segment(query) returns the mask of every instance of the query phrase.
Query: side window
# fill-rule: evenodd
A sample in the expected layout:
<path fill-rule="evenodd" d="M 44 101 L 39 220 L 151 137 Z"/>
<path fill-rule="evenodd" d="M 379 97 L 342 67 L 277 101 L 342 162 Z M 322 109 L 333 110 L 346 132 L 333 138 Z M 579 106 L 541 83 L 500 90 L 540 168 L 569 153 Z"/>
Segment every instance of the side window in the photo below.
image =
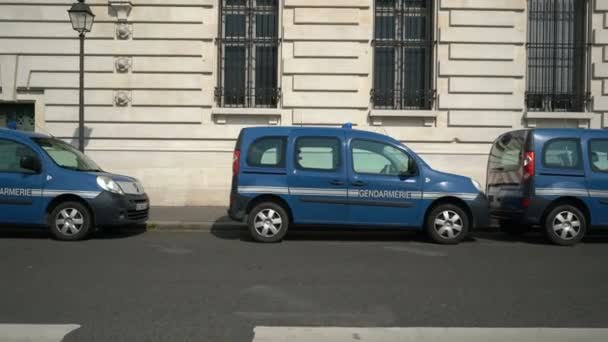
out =
<path fill-rule="evenodd" d="M 309 170 L 332 171 L 338 169 L 340 162 L 340 140 L 335 138 L 311 137 L 303 137 L 296 140 L 296 164 L 299 169 Z"/>
<path fill-rule="evenodd" d="M 282 137 L 265 137 L 257 140 L 252 143 L 249 149 L 247 157 L 247 165 L 255 167 L 284 167 L 286 138 Z"/>
<path fill-rule="evenodd" d="M 594 171 L 601 172 L 608 172 L 608 140 L 604 139 L 594 139 L 589 142 L 589 148 L 590 160 L 591 166 Z"/>
<path fill-rule="evenodd" d="M 416 170 L 410 169 L 410 157 L 404 152 L 388 144 L 364 140 L 353 140 L 351 144 L 351 149 L 353 164 L 353 168 L 356 173 L 360 173 L 382 175 L 392 175 L 394 176 L 413 173 Z"/>
<path fill-rule="evenodd" d="M 578 169 L 581 167 L 580 150 L 580 143 L 578 139 L 556 139 L 548 142 L 546 144 L 543 151 L 543 166 L 551 168 L 574 169 Z"/>
<path fill-rule="evenodd" d="M 10 140 L 6 140 L 0 139 L 0 172 L 26 173 L 30 172 L 21 168 L 20 163 L 22 157 L 26 156 L 30 156 L 36 158 L 38 157 L 36 153 L 28 147 L 20 143 L 15 142 Z"/>

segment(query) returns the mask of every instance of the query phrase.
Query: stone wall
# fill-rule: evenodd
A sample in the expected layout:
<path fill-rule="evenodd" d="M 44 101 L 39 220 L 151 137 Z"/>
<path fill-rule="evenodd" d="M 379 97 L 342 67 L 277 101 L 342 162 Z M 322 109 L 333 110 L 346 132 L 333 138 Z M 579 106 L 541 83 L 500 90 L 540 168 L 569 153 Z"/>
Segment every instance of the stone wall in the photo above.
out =
<path fill-rule="evenodd" d="M 592 113 L 525 113 L 527 0 L 435 0 L 434 81 L 437 98 L 431 110 L 371 110 L 370 91 L 372 86 L 374 21 L 373 0 L 281 0 L 280 10 L 279 85 L 282 89 L 281 103 L 277 109 L 238 109 L 218 108 L 213 97 L 217 74 L 218 0 L 87 0 L 96 15 L 96 22 L 86 41 L 86 112 L 88 135 L 87 152 L 107 170 L 134 175 L 142 180 L 156 205 L 223 205 L 227 204 L 232 150 L 239 130 L 247 125 L 337 125 L 350 121 L 360 128 L 393 135 L 417 151 L 433 166 L 439 169 L 471 176 L 483 182 L 490 143 L 498 134 L 514 128 L 552 126 L 579 127 L 604 127 L 602 117 L 608 110 L 608 91 L 604 80 L 608 75 L 608 0 L 590 0 L 591 24 L 590 88 L 593 98 Z M 73 0 L 0 0 L 0 102 L 35 101 L 37 130 L 71 141 L 76 137 L 78 109 L 78 41 L 66 14 Z"/>

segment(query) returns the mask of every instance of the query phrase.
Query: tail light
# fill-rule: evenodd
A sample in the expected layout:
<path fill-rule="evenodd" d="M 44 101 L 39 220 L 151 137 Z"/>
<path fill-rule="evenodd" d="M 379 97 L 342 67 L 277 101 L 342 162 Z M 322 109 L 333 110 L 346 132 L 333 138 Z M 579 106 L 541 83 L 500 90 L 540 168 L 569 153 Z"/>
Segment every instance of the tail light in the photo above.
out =
<path fill-rule="evenodd" d="M 523 198 L 521 202 L 523 207 L 526 208 L 528 208 L 530 206 L 531 200 L 530 198 Z"/>
<path fill-rule="evenodd" d="M 534 152 L 530 151 L 526 152 L 525 151 L 523 162 L 523 180 L 527 180 L 533 176 L 534 176 L 535 172 L 535 156 Z"/>
<path fill-rule="evenodd" d="M 234 150 L 233 156 L 233 160 L 232 169 L 233 175 L 235 175 L 239 172 L 240 158 L 240 150 Z"/>

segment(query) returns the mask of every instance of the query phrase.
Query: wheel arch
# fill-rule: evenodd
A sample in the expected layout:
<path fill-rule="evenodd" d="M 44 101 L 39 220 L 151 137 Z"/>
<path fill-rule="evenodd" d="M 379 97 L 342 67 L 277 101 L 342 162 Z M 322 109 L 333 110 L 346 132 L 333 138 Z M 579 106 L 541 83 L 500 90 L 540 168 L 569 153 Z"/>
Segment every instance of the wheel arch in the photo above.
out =
<path fill-rule="evenodd" d="M 94 226 L 95 224 L 95 214 L 91 206 L 86 200 L 79 196 L 72 194 L 62 194 L 52 199 L 47 206 L 45 211 L 46 215 L 46 219 L 45 222 L 49 222 L 48 221 L 49 216 L 56 206 L 62 203 L 67 202 L 77 202 L 85 206 L 89 212 L 91 216 L 91 221 Z"/>
<path fill-rule="evenodd" d="M 289 204 L 285 199 L 277 195 L 267 194 L 262 194 L 264 195 L 259 195 L 250 200 L 246 208 L 245 213 L 248 215 L 253 208 L 257 205 L 264 202 L 273 202 L 279 205 L 284 208 L 288 215 L 289 221 L 293 223 L 293 213 Z"/>
<path fill-rule="evenodd" d="M 430 214 L 437 206 L 445 204 L 451 204 L 456 205 L 461 208 L 465 212 L 470 223 L 470 227 L 475 227 L 474 217 L 471 209 L 467 203 L 463 200 L 457 197 L 453 196 L 447 196 L 436 199 L 427 207 L 423 219 L 423 226 L 425 226 L 427 221 Z"/>
<path fill-rule="evenodd" d="M 589 209 L 587 205 L 584 201 L 577 197 L 571 196 L 564 196 L 556 199 L 552 201 L 547 205 L 543 211 L 540 222 L 543 226 L 545 224 L 545 220 L 548 214 L 555 208 L 560 205 L 564 205 L 566 204 L 574 206 L 583 212 L 587 226 L 591 226 L 591 214 Z"/>

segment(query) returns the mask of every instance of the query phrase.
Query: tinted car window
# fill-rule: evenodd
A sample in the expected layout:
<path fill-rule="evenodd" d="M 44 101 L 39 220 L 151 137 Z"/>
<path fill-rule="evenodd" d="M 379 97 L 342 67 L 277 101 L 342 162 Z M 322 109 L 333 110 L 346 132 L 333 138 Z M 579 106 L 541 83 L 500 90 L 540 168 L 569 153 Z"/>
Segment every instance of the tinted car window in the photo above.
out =
<path fill-rule="evenodd" d="M 575 169 L 580 168 L 580 148 L 578 139 L 556 139 L 548 142 L 545 146 L 543 152 L 543 163 L 545 167 L 556 168 L 564 168 Z"/>
<path fill-rule="evenodd" d="M 284 166 L 285 143 L 286 139 L 283 137 L 265 137 L 257 140 L 250 146 L 247 157 L 247 163 L 249 166 L 260 167 L 280 167 Z"/>
<path fill-rule="evenodd" d="M 608 140 L 604 139 L 594 139 L 589 142 L 589 148 L 590 160 L 591 166 L 594 171 L 604 172 L 608 172 Z"/>
<path fill-rule="evenodd" d="M 522 155 L 524 148 L 526 133 L 526 131 L 518 131 L 514 132 L 508 133 L 500 137 L 493 145 L 489 158 L 489 169 L 499 171 L 513 171 L 518 169 L 521 165 Z"/>
<path fill-rule="evenodd" d="M 329 171 L 338 169 L 340 158 L 340 140 L 332 138 L 302 137 L 298 139 L 296 143 L 296 161 L 298 168 L 302 169 L 319 170 Z"/>
<path fill-rule="evenodd" d="M 362 173 L 382 175 L 399 175 L 410 172 L 409 167 L 409 156 L 402 151 L 388 144 L 363 140 L 353 140 L 351 149 L 354 171 L 358 173 Z"/>
<path fill-rule="evenodd" d="M 10 140 L 6 140 L 0 139 L 0 172 L 6 172 L 27 173 L 31 172 L 20 167 L 21 158 L 27 156 L 37 158 L 37 154 L 32 150 L 28 147 L 24 145 Z"/>

